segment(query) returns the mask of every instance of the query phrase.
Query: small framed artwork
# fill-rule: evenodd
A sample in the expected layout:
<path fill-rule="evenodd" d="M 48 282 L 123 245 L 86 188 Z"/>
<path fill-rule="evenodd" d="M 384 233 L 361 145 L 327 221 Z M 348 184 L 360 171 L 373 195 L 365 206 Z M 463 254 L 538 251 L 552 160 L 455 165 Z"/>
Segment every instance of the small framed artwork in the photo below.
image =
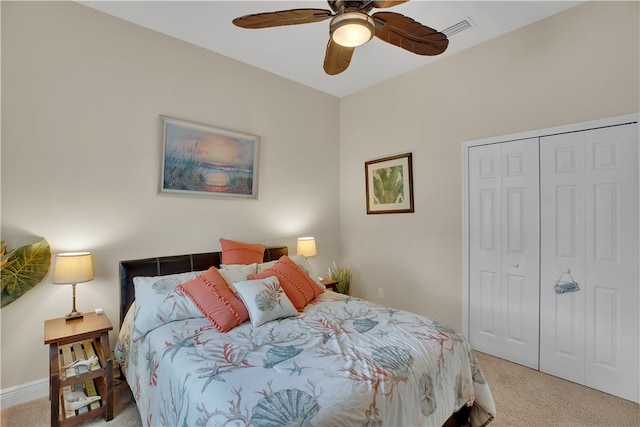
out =
<path fill-rule="evenodd" d="M 410 213 L 414 212 L 413 198 L 412 153 L 407 153 L 365 162 L 367 214 L 400 213 Z"/>
<path fill-rule="evenodd" d="M 200 195 L 257 198 L 257 186 L 260 137 L 169 117 L 161 116 L 163 124 L 163 142 L 160 192 Z"/>

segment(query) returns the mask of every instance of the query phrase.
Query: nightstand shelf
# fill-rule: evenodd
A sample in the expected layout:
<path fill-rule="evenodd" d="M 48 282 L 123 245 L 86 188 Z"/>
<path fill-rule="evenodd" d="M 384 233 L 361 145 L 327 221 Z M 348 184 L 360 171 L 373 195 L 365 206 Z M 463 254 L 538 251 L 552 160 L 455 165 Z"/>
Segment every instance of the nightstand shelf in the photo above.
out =
<path fill-rule="evenodd" d="M 64 318 L 53 319 L 45 321 L 45 344 L 50 345 L 50 382 L 51 426 L 69 426 L 97 416 L 104 416 L 107 421 L 113 419 L 113 362 L 111 356 L 108 333 L 113 327 L 105 314 L 86 313 L 83 318 L 68 321 Z M 72 392 L 81 392 L 88 396 L 100 396 L 100 399 L 76 410 L 65 410 L 65 396 Z M 87 366 L 83 363 L 64 369 L 77 360 L 88 360 L 93 356 L 97 357 L 97 363 Z"/>
<path fill-rule="evenodd" d="M 326 278 L 324 278 L 320 280 L 325 286 L 326 288 L 331 290 L 336 291 L 336 288 L 339 282 L 335 280 Z"/>

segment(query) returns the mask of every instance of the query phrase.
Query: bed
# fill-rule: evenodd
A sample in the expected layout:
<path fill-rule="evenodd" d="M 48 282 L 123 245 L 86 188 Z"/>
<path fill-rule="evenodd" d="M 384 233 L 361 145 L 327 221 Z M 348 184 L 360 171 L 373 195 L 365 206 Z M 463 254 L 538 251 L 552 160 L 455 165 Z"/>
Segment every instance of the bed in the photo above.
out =
<path fill-rule="evenodd" d="M 150 301 L 158 297 L 145 289 L 162 288 L 165 278 L 187 280 L 221 264 L 221 252 L 127 260 L 120 263 L 121 298 L 120 331 L 114 352 L 135 398 L 144 426 L 343 426 L 360 425 L 383 426 L 485 426 L 495 417 L 495 407 L 491 393 L 473 352 L 462 335 L 432 319 L 323 289 L 301 312 L 253 327 L 254 317 L 224 333 L 213 327 L 211 321 L 200 313 L 179 316 L 163 315 L 151 325 L 145 323 L 139 311 L 155 303 Z M 271 247 L 264 251 L 263 264 L 267 268 L 288 255 L 288 247 Z M 157 313 L 166 311 L 166 294 L 158 304 Z"/>

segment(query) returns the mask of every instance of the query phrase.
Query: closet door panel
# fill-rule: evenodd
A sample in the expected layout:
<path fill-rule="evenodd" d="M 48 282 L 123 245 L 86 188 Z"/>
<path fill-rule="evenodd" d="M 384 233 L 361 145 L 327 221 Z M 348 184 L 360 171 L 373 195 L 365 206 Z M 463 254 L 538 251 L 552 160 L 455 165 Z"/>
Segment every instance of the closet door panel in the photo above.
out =
<path fill-rule="evenodd" d="M 619 369 L 617 350 L 619 348 L 617 328 L 620 323 L 620 308 L 621 304 L 619 291 L 599 286 L 594 287 L 594 317 L 593 321 L 594 327 L 593 341 L 594 349 L 594 363 L 608 369 Z M 586 378 L 590 378 L 589 374 Z"/>
<path fill-rule="evenodd" d="M 585 132 L 586 162 L 585 180 L 586 186 L 586 267 L 588 274 L 588 284 L 586 288 L 586 385 L 638 402 L 639 364 L 640 357 L 638 335 L 640 320 L 638 313 L 639 288 L 638 259 L 638 144 L 637 125 L 625 125 Z"/>
<path fill-rule="evenodd" d="M 584 162 L 585 154 L 583 138 L 577 133 L 540 138 L 540 208 L 541 216 L 540 303 L 540 370 L 579 383 L 584 383 L 585 353 L 585 237 Z M 554 287 L 559 280 L 566 282 L 575 280 L 580 287 L 580 291 L 557 294 Z"/>
<path fill-rule="evenodd" d="M 639 401 L 639 328 L 638 303 L 639 299 L 638 248 L 638 150 L 637 125 L 623 125 L 541 138 L 541 307 L 540 369 L 545 372 L 635 401 Z M 581 288 L 576 292 L 556 294 L 552 286 L 565 271 L 571 272 L 562 276 L 562 282 L 574 279 Z"/>
<path fill-rule="evenodd" d="M 526 282 L 523 276 L 507 274 L 507 321 L 506 340 L 511 343 L 522 346 L 526 344 L 526 318 L 522 309 L 525 304 L 526 296 Z"/>
<path fill-rule="evenodd" d="M 578 185 L 556 185 L 554 197 L 555 199 L 555 236 L 553 240 L 555 244 L 555 257 L 562 259 L 575 259 L 577 255 L 577 250 L 576 246 L 577 242 L 576 227 L 577 207 L 580 189 Z"/>
<path fill-rule="evenodd" d="M 504 358 L 537 369 L 538 365 L 539 332 L 538 291 L 539 282 L 538 267 L 539 260 L 538 173 L 538 139 L 534 139 L 476 147 L 469 149 L 469 277 L 470 286 L 469 331 L 470 341 L 475 349 Z"/>
<path fill-rule="evenodd" d="M 499 316 L 500 310 L 500 287 L 499 274 L 494 271 L 480 271 L 479 295 L 478 296 L 480 304 L 476 306 L 478 323 L 477 326 L 477 332 L 480 342 L 489 341 L 489 346 L 485 349 L 499 348 L 499 342 L 501 333 Z"/>
<path fill-rule="evenodd" d="M 500 217 L 501 193 L 499 147 L 495 145 L 476 147 L 469 150 L 469 184 L 470 230 L 469 239 L 470 253 L 469 264 L 470 286 L 470 302 L 469 315 L 471 319 L 469 333 L 471 341 L 476 349 L 489 354 L 500 355 L 501 339 L 503 332 L 501 317 L 501 236 Z"/>
<path fill-rule="evenodd" d="M 538 370 L 539 326 L 539 192 L 539 171 L 538 138 L 500 144 L 502 164 L 502 271 L 504 323 L 506 328 L 503 344 L 503 357 Z"/>

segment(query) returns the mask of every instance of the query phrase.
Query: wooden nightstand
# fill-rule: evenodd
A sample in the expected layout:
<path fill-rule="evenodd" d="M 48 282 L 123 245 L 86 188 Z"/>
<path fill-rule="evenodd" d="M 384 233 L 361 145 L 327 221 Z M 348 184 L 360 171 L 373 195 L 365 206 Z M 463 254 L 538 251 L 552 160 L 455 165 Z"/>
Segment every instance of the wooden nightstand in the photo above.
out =
<path fill-rule="evenodd" d="M 103 415 L 107 421 L 113 419 L 113 361 L 111 355 L 108 331 L 114 329 L 106 315 L 89 312 L 82 318 L 67 321 L 64 317 L 45 321 L 44 330 L 44 343 L 50 345 L 50 380 L 51 426 L 73 425 L 90 418 Z M 65 394 L 80 390 L 87 396 L 101 395 L 101 399 L 77 410 L 65 410 Z M 91 366 L 78 366 L 71 368 L 63 368 L 76 360 L 87 359 L 94 355 L 98 357 L 99 363 Z"/>
<path fill-rule="evenodd" d="M 338 281 L 326 278 L 322 278 L 321 281 L 325 286 L 327 289 L 331 290 L 336 291 L 336 288 L 339 282 Z"/>

